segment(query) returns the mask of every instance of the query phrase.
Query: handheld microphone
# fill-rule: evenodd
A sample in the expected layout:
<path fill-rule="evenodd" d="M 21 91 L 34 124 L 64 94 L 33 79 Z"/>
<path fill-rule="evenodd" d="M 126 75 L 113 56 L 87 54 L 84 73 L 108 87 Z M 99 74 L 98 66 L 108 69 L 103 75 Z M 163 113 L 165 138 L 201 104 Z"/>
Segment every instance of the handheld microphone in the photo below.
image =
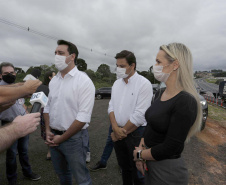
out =
<path fill-rule="evenodd" d="M 24 81 L 31 80 L 35 80 L 39 78 L 41 74 L 41 71 L 37 69 L 34 68 L 31 72 L 31 74 L 26 75 L 26 77 L 22 80 Z"/>
<path fill-rule="evenodd" d="M 41 85 L 37 88 L 36 93 L 33 93 L 31 99 L 30 98 L 30 103 L 33 105 L 30 113 L 40 112 L 41 108 L 46 106 L 48 102 L 48 98 L 47 98 L 49 91 L 49 90 L 48 86 L 45 85 Z"/>

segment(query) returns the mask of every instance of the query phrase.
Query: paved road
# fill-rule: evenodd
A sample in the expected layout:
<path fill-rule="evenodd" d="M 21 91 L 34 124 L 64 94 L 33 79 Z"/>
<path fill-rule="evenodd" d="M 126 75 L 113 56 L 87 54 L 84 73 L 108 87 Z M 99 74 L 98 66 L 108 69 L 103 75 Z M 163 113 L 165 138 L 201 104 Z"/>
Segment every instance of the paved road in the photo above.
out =
<path fill-rule="evenodd" d="M 219 89 L 219 86 L 216 84 L 206 82 L 205 79 L 198 79 L 194 80 L 196 81 L 198 87 L 202 89 L 200 90 L 210 91 L 208 92 L 214 93 L 218 93 Z"/>
<path fill-rule="evenodd" d="M 213 101 L 213 99 L 214 95 L 213 97 L 213 93 L 218 93 L 219 91 L 219 85 L 211 83 L 206 82 L 206 80 L 204 79 L 197 79 L 195 80 L 196 82 L 196 88 L 199 87 L 201 91 L 202 90 L 203 90 L 207 92 L 206 94 L 210 97 L 211 97 L 211 102 L 214 101 L 216 103 L 218 100 L 218 105 L 221 105 L 221 100 L 219 99 L 216 100 L 215 97 Z M 223 103 L 223 106 L 226 107 L 226 103 Z"/>

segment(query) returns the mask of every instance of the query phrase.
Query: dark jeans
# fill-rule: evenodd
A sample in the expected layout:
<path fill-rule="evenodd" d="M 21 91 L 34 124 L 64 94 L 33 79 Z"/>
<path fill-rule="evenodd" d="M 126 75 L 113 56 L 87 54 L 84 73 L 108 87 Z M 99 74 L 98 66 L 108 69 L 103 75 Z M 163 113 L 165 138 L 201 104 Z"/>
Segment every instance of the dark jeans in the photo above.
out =
<path fill-rule="evenodd" d="M 114 144 L 111 137 L 111 133 L 113 132 L 111 124 L 110 123 L 109 129 L 108 136 L 107 138 L 105 147 L 103 153 L 101 157 L 101 161 L 100 159 L 101 164 L 106 165 L 107 165 L 107 162 L 113 150 Z"/>
<path fill-rule="evenodd" d="M 88 129 L 86 129 L 87 131 L 87 136 L 88 142 L 87 146 L 83 146 L 86 148 L 87 152 L 90 152 L 89 137 Z"/>
<path fill-rule="evenodd" d="M 142 136 L 145 129 L 145 127 L 140 127 L 130 134 L 127 135 L 127 137 L 114 143 L 114 146 L 118 162 L 118 163 L 122 170 L 123 185 L 143 185 L 144 183 L 144 178 L 145 177 L 141 178 L 142 175 L 137 171 L 135 162 L 133 160 L 133 152 L 135 148 L 135 146 L 138 147 Z"/>
<path fill-rule="evenodd" d="M 86 156 L 88 145 L 88 134 L 87 129 L 82 130 L 77 133 L 69 138 L 69 139 L 65 141 L 58 146 L 52 147 L 50 147 L 51 154 L 51 158 L 55 171 L 59 177 L 61 185 L 72 185 L 72 175 L 74 176 L 77 183 L 77 184 L 82 185 L 92 185 L 91 179 L 90 176 L 89 171 L 86 166 Z M 52 132 L 55 134 L 54 130 Z"/>
<path fill-rule="evenodd" d="M 21 138 L 14 142 L 14 144 L 7 150 L 6 157 L 6 172 L 8 181 L 15 180 L 17 179 L 17 165 L 16 158 L 17 152 L 18 150 L 20 165 L 21 163 L 22 170 L 24 175 L 28 175 L 32 173 L 31 167 L 29 163 L 28 150 L 29 135 L 26 136 Z"/>

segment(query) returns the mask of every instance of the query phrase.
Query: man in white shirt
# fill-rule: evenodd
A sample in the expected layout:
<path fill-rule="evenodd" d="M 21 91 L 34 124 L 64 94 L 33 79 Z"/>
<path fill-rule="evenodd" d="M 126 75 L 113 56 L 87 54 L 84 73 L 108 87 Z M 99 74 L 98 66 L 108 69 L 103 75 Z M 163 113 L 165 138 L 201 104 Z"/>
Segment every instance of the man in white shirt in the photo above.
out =
<path fill-rule="evenodd" d="M 111 135 L 114 142 L 114 146 L 118 162 L 122 170 L 123 185 L 137 185 L 144 184 L 144 180 L 136 169 L 135 161 L 134 163 L 133 158 L 133 152 L 134 148 L 138 146 L 146 125 L 147 124 L 144 115 L 146 111 L 151 104 L 151 100 L 153 95 L 152 85 L 147 79 L 140 75 L 136 71 L 136 60 L 135 56 L 131 51 L 124 50 L 116 55 L 116 62 L 117 70 L 116 72 L 118 80 L 116 80 L 112 88 L 111 101 L 110 99 L 108 111 L 113 131 Z"/>
<path fill-rule="evenodd" d="M 84 72 L 80 72 L 75 65 L 75 62 L 78 56 L 78 51 L 76 46 L 69 42 L 62 40 L 57 41 L 58 46 L 55 52 L 55 65 L 59 71 L 55 77 L 51 81 L 48 88 L 50 89 L 48 105 L 44 108 L 44 116 L 46 127 L 46 143 L 50 146 L 51 158 L 55 170 L 60 179 L 60 183 L 63 185 L 72 185 L 72 174 L 79 185 L 88 185 L 92 184 L 89 172 L 86 166 L 86 156 L 88 145 L 88 135 L 87 128 L 89 124 L 94 103 L 95 93 L 95 88 L 91 80 Z"/>

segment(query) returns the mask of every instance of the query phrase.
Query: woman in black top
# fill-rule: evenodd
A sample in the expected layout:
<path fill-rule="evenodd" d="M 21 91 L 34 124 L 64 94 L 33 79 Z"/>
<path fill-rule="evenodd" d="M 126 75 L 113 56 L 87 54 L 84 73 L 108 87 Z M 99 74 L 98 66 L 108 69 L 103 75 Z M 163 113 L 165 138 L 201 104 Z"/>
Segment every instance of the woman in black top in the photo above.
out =
<path fill-rule="evenodd" d="M 192 57 L 190 50 L 185 45 L 178 43 L 174 43 L 161 46 L 156 58 L 156 63 L 153 67 L 153 72 L 156 79 L 166 84 L 166 88 L 158 91 L 156 94 L 152 104 L 148 109 L 145 114 L 147 125 L 143 138 L 142 138 L 139 146 L 134 151 L 134 160 L 136 160 L 136 166 L 145 176 L 145 184 L 155 185 L 166 184 L 181 185 L 188 184 L 188 179 L 187 170 L 181 156 L 184 146 L 185 141 L 188 141 L 190 137 L 200 130 L 202 115 L 202 111 L 198 95 L 193 82 Z"/>

